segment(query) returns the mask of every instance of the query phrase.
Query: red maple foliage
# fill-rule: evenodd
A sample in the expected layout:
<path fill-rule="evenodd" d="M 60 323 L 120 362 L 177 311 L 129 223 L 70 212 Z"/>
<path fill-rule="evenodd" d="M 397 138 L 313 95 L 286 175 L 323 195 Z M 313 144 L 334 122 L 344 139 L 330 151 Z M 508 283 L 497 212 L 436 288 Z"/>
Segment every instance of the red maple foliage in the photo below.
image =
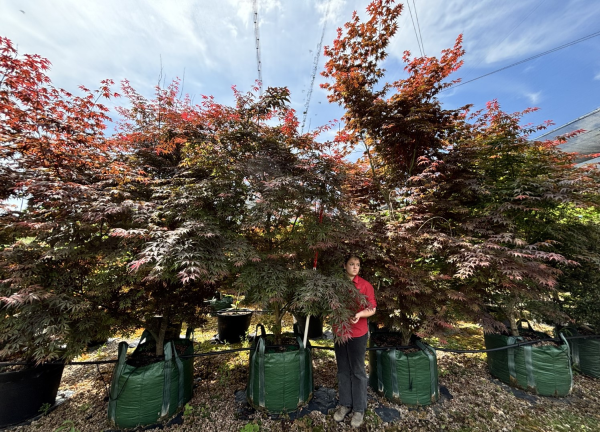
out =
<path fill-rule="evenodd" d="M 92 273 L 101 257 L 94 240 L 103 237 L 102 225 L 81 224 L 82 207 L 95 196 L 94 184 L 121 170 L 122 166 L 114 161 L 114 154 L 120 150 L 120 145 L 104 138 L 108 110 L 99 100 L 118 96 L 110 90 L 111 80 L 102 81 L 99 89 L 92 91 L 82 86 L 80 97 L 53 86 L 47 74 L 51 62 L 39 56 L 27 54 L 20 56 L 10 40 L 0 37 L 0 183 L 0 198 L 3 202 L 0 220 L 2 247 L 0 263 L 0 304 L 5 315 L 0 323 L 0 344 L 3 348 L 2 355 L 15 354 L 41 361 L 63 355 L 70 357 L 82 349 L 97 333 L 107 332 L 107 321 L 83 294 L 85 281 Z M 16 210 L 9 200 L 23 199 L 27 201 L 26 207 Z"/>
<path fill-rule="evenodd" d="M 411 333 L 419 329 L 426 330 L 433 322 L 445 327 L 446 304 L 452 294 L 448 290 L 435 288 L 437 283 L 445 283 L 445 277 L 431 275 L 426 266 L 415 266 L 416 245 L 411 246 L 397 237 L 397 225 L 401 216 L 396 213 L 397 208 L 404 206 L 403 188 L 409 178 L 424 169 L 416 163 L 422 157 L 436 157 L 455 133 L 464 109 L 450 110 L 443 109 L 436 95 L 451 83 L 443 81 L 462 65 L 462 37 L 458 37 L 454 47 L 443 52 L 441 57 L 412 57 L 406 51 L 403 58 L 408 77 L 391 82 L 380 82 L 386 75 L 380 63 L 387 58 L 386 50 L 397 29 L 397 19 L 403 7 L 390 0 L 372 1 L 367 8 L 369 19 L 363 23 L 355 12 L 351 21 L 345 24 L 345 31 L 338 29 L 338 35 L 332 47 L 325 47 L 325 55 L 329 57 L 324 75 L 333 81 L 322 86 L 330 91 L 329 100 L 341 104 L 347 110 L 344 116 L 346 136 L 355 145 L 363 145 L 365 150 L 352 169 L 346 189 L 358 212 L 368 223 L 370 234 L 364 245 L 365 266 L 378 289 L 378 299 L 382 316 L 392 317 L 407 341 Z"/>
<path fill-rule="evenodd" d="M 377 0 L 368 5 L 369 21 L 361 22 L 356 12 L 325 54 L 329 57 L 324 75 L 333 81 L 323 86 L 330 91 L 329 99 L 344 106 L 347 138 L 355 145 L 364 144 L 365 152 L 353 167 L 346 187 L 357 212 L 370 227 L 364 250 L 365 268 L 376 285 L 382 319 L 403 333 L 406 343 L 412 333 L 433 334 L 448 327 L 454 319 L 468 317 L 480 321 L 488 331 L 504 327 L 485 310 L 492 303 L 501 305 L 509 316 L 513 330 L 519 308 L 544 310 L 547 317 L 559 318 L 561 314 L 552 306 L 562 269 L 576 265 L 576 259 L 561 249 L 579 208 L 596 204 L 598 197 L 597 176 L 573 169 L 572 158 L 556 148 L 558 142 L 532 143 L 526 139 L 530 133 L 543 127 L 520 127 L 521 117 L 531 110 L 510 115 L 502 112 L 494 100 L 486 110 L 467 117 L 468 106 L 454 110 L 444 109 L 436 95 L 454 82 L 447 78 L 461 66 L 463 52 L 460 35 L 454 47 L 443 51 L 440 58 L 403 56 L 407 78 L 381 83 L 385 76 L 381 63 L 387 56 L 386 48 L 397 29 L 396 20 L 403 7 L 390 0 Z"/>
<path fill-rule="evenodd" d="M 335 307 L 334 320 L 347 320 L 350 312 L 340 304 L 351 292 L 343 282 L 329 274 L 328 257 L 343 253 L 336 249 L 349 238 L 341 233 L 346 225 L 338 223 L 348 214 L 341 212 L 339 190 L 343 173 L 342 154 L 329 150 L 332 146 L 314 139 L 316 133 L 298 135 L 296 114 L 289 106 L 289 91 L 285 88 L 267 88 L 261 97 L 234 89 L 235 106 L 220 105 L 210 96 L 203 97 L 201 104 L 193 104 L 188 96 L 181 97 L 177 81 L 165 89 L 157 88 L 154 99 L 143 98 L 125 82 L 122 88 L 131 106 L 118 109 L 123 118 L 117 139 L 128 143 L 127 163 L 134 175 L 121 184 L 115 184 L 115 197 L 134 208 L 126 228 L 113 227 L 112 236 L 120 239 L 133 258 L 128 265 L 133 278 L 118 294 L 127 308 L 127 316 L 136 317 L 138 327 L 155 315 L 163 316 L 163 328 L 169 321 L 182 320 L 193 326 L 201 319 L 197 311 L 203 300 L 217 289 L 241 290 L 251 300 L 273 310 L 276 339 L 281 335 L 281 316 L 293 306 L 310 314 Z M 334 251 L 327 256 L 321 254 L 318 272 L 310 271 L 315 252 Z M 323 220 L 319 222 L 315 205 L 325 209 Z M 158 351 L 163 337 L 157 334 Z"/>

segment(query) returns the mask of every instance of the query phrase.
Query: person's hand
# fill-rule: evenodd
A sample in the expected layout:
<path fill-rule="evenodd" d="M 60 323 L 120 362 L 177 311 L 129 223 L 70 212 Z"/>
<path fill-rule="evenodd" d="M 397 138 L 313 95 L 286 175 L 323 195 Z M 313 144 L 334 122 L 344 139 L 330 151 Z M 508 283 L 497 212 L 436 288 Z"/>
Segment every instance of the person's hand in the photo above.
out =
<path fill-rule="evenodd" d="M 356 324 L 359 320 L 360 319 L 357 315 L 359 314 L 356 315 L 350 319 L 350 323 L 352 324 Z"/>

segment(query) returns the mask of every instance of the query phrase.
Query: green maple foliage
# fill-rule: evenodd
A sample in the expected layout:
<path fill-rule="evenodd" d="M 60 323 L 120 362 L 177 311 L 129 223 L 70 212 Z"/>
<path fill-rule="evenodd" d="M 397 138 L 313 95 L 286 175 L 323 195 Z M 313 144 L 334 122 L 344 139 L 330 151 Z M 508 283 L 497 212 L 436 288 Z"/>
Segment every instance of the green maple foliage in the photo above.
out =
<path fill-rule="evenodd" d="M 565 227 L 564 241 L 562 249 L 570 256 L 579 263 L 579 266 L 563 268 L 563 273 L 559 280 L 560 298 L 565 298 L 561 304 L 563 312 L 570 316 L 575 323 L 591 325 L 594 329 L 600 329 L 600 251 L 598 247 L 600 243 L 600 222 L 598 218 L 598 208 L 585 211 L 576 211 L 575 217 L 569 217 L 569 225 Z M 569 213 L 573 213 L 574 209 L 569 209 Z M 557 324 L 565 324 L 561 321 Z"/>
<path fill-rule="evenodd" d="M 353 304 L 359 300 L 349 282 L 339 275 L 344 253 L 359 240 L 364 229 L 345 208 L 341 189 L 344 170 L 342 155 L 335 151 L 331 143 L 318 143 L 315 138 L 316 133 L 301 135 L 297 133 L 298 121 L 293 110 L 289 108 L 289 91 L 284 88 L 269 88 L 261 98 L 235 91 L 236 108 L 227 108 L 208 101 L 211 131 L 205 141 L 196 141 L 190 145 L 189 166 L 211 167 L 214 183 L 224 189 L 221 194 L 227 202 L 222 214 L 234 223 L 239 246 L 251 248 L 233 262 L 235 270 L 230 278 L 235 288 L 244 292 L 248 301 L 257 303 L 273 312 L 275 343 L 281 342 L 281 321 L 284 314 L 291 309 L 310 314 L 327 314 L 346 334 Z M 317 271 L 313 270 L 316 258 L 318 262 Z"/>

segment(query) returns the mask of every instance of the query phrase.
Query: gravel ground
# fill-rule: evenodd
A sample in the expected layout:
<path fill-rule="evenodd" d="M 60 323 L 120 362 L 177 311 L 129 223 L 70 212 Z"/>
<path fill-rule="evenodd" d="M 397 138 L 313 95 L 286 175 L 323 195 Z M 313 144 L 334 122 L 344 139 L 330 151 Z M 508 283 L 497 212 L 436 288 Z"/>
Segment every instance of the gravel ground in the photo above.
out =
<path fill-rule="evenodd" d="M 414 409 L 392 403 L 378 396 L 369 389 L 369 402 L 365 424 L 358 430 L 365 431 L 526 431 L 536 432 L 577 430 L 582 431 L 600 431 L 600 380 L 575 374 L 573 391 L 568 397 L 559 399 L 536 396 L 510 388 L 491 377 L 487 369 L 484 355 L 475 354 L 461 355 L 438 352 L 438 362 L 440 377 L 439 381 L 444 390 L 441 401 L 430 407 Z M 185 415 L 176 416 L 174 424 L 146 430 L 183 431 L 338 431 L 351 430 L 349 419 L 339 424 L 329 415 L 314 411 L 302 418 L 293 421 L 288 418 L 273 419 L 262 413 L 252 413 L 244 419 L 237 418 L 241 404 L 236 401 L 235 392 L 244 389 L 248 374 L 248 353 L 241 353 L 196 358 L 195 363 L 195 390 Z M 58 407 L 29 425 L 15 428 L 15 432 L 43 431 L 52 432 L 65 425 L 64 432 L 113 431 L 107 419 L 107 388 L 112 372 L 113 364 L 96 366 L 70 366 L 65 369 L 60 391 L 72 392 L 72 396 Z M 337 389 L 335 360 L 332 351 L 314 350 L 314 383 L 317 388 Z M 466 324 L 460 331 L 448 337 L 448 346 L 479 348 L 483 340 L 481 330 L 473 325 Z M 216 333 L 216 323 L 212 319 L 207 326 L 195 333 L 199 351 L 240 347 L 243 345 L 221 346 L 210 345 L 208 339 Z M 118 342 L 115 340 L 83 357 L 84 360 L 116 358 Z M 400 419 L 389 423 L 384 422 L 376 413 L 386 409 L 397 410 Z M 317 341 L 320 346 L 331 342 Z M 253 323 L 263 317 L 253 317 Z"/>

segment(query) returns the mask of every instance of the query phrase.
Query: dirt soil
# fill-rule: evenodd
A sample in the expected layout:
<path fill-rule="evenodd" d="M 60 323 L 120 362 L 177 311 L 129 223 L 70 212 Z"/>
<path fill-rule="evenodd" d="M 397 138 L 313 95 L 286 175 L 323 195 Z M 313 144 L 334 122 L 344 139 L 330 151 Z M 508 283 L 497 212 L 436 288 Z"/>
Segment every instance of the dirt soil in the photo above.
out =
<path fill-rule="evenodd" d="M 584 335 L 593 335 L 597 334 L 592 328 L 588 327 L 578 327 L 577 330 L 579 334 Z"/>
<path fill-rule="evenodd" d="M 16 372 L 18 371 L 25 370 L 31 366 L 25 365 L 11 365 L 9 366 L 0 366 L 0 373 Z M 8 357 L 0 357 L 0 362 L 15 363 L 25 363 L 22 357 L 16 355 Z"/>
<path fill-rule="evenodd" d="M 397 333 L 389 332 L 391 333 L 376 333 L 371 336 L 372 340 L 377 346 L 384 347 L 399 347 L 403 346 L 402 336 Z M 406 354 L 417 352 L 421 350 L 416 347 L 410 347 L 408 348 L 403 348 L 400 350 Z"/>
<path fill-rule="evenodd" d="M 247 310 L 240 310 L 226 311 L 220 310 L 222 311 L 218 311 L 217 313 L 222 316 L 233 316 L 248 315 L 249 311 Z"/>
<path fill-rule="evenodd" d="M 25 365 L 11 365 L 9 366 L 4 366 L 0 367 L 0 373 L 4 373 L 21 371 L 26 369 L 29 367 Z M 4 362 L 10 362 L 14 361 L 15 362 L 20 362 L 17 360 L 1 360 Z"/>
<path fill-rule="evenodd" d="M 443 395 L 439 403 L 426 407 L 414 408 L 389 402 L 369 389 L 368 405 L 364 425 L 358 431 L 470 431 L 527 432 L 600 431 L 600 380 L 575 374 L 572 393 L 564 398 L 541 397 L 508 387 L 492 377 L 489 373 L 484 354 L 453 354 L 438 352 L 439 381 Z M 175 424 L 149 430 L 170 432 L 199 431 L 351 431 L 350 416 L 343 422 L 336 424 L 331 415 L 313 411 L 309 415 L 293 421 L 287 417 L 271 418 L 266 414 L 241 409 L 243 403 L 236 401 L 235 392 L 244 389 L 248 375 L 248 351 L 237 353 L 195 358 L 195 394 L 187 406 L 185 415 L 175 416 Z M 74 429 L 62 429 L 72 432 L 114 431 L 107 419 L 107 392 L 114 364 L 66 366 L 60 389 L 73 391 L 72 397 L 53 411 L 29 425 L 16 428 L 14 432 L 52 432 L 65 425 L 65 421 L 72 421 Z M 314 378 L 315 387 L 337 389 L 335 356 L 331 350 L 313 350 Z M 447 338 L 447 347 L 478 348 L 483 346 L 483 334 L 480 328 L 472 324 L 466 324 Z M 211 345 L 208 341 L 216 332 L 216 320 L 211 320 L 206 327 L 196 332 L 196 350 L 202 352 L 244 347 L 250 347 L 249 343 L 226 345 Z M 81 358 L 80 360 L 116 359 L 118 339 Z M 399 419 L 385 423 L 375 412 L 397 411 Z M 313 345 L 332 347 L 332 341 L 313 341 Z M 432 346 L 440 345 L 436 340 L 427 340 Z"/>
<path fill-rule="evenodd" d="M 299 345 L 295 337 L 288 335 L 282 335 L 281 344 L 275 346 L 275 341 L 273 335 L 267 335 L 266 339 L 267 345 L 266 352 L 268 353 L 279 352 L 296 351 L 299 349 Z"/>
<path fill-rule="evenodd" d="M 552 336 L 545 334 L 541 334 L 538 332 L 533 332 L 523 329 L 519 331 L 520 336 L 526 341 L 533 341 L 547 338 L 551 338 Z M 562 342 L 558 343 L 551 341 L 543 341 L 531 345 L 532 347 L 551 346 L 558 347 L 562 345 Z"/>
<path fill-rule="evenodd" d="M 133 354 L 127 358 L 126 363 L 131 366 L 136 367 L 143 367 L 164 360 L 165 356 L 155 356 L 156 345 L 152 343 L 145 346 L 142 350 L 138 350 Z M 175 349 L 180 356 L 184 354 L 189 345 L 184 343 L 174 343 Z"/>

